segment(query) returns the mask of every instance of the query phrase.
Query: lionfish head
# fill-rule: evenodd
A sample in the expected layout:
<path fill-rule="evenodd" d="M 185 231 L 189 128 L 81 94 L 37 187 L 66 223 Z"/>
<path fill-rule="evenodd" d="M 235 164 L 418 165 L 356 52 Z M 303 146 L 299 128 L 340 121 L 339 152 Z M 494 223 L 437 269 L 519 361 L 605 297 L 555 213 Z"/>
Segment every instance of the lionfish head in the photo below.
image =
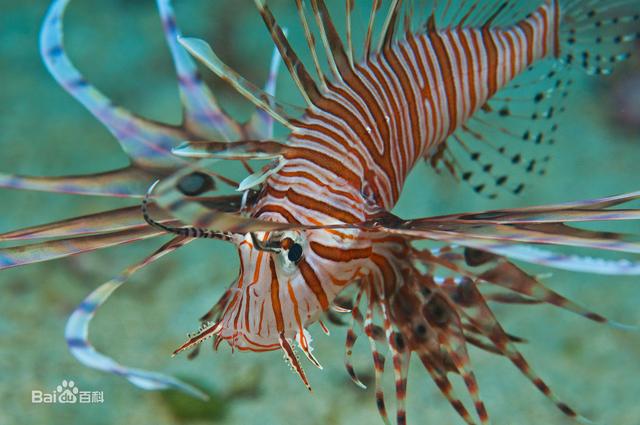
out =
<path fill-rule="evenodd" d="M 313 364 L 320 366 L 312 354 L 311 339 L 307 327 L 319 320 L 321 315 L 329 309 L 337 295 L 346 287 L 365 274 L 366 265 L 371 253 L 371 241 L 363 237 L 361 229 L 308 229 L 279 231 L 260 231 L 233 235 L 230 239 L 238 248 L 240 268 L 238 277 L 225 292 L 218 302 L 202 319 L 203 325 L 177 352 L 190 348 L 210 337 L 215 337 L 214 347 L 225 341 L 233 348 L 242 351 L 267 351 L 283 349 L 287 358 L 305 381 L 304 373 L 297 363 L 293 347 L 297 345 Z"/>

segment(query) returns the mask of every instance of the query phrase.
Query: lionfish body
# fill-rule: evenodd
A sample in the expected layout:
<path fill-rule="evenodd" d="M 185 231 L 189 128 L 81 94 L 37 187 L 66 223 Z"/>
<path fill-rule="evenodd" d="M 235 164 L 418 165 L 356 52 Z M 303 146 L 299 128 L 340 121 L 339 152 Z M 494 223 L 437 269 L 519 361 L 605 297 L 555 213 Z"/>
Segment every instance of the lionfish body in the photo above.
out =
<path fill-rule="evenodd" d="M 596 261 L 528 247 L 524 244 L 564 245 L 638 253 L 640 246 L 622 234 L 583 231 L 566 223 L 583 221 L 639 219 L 640 211 L 610 209 L 640 197 L 638 193 L 577 203 L 405 221 L 391 214 L 410 171 L 422 159 L 441 164 L 482 194 L 488 188 L 458 161 L 449 144 L 457 144 L 496 186 L 518 194 L 524 187 L 480 160 L 482 144 L 530 172 L 540 165 L 509 148 L 494 146 L 472 122 L 514 139 L 541 143 L 547 135 L 530 130 L 529 123 L 552 118 L 557 111 L 544 103 L 567 85 L 554 69 L 528 85 L 514 85 L 512 81 L 547 58 L 567 66 L 577 62 L 591 74 L 607 74 L 615 63 L 628 57 L 619 47 L 637 37 L 637 33 L 618 33 L 616 28 L 639 21 L 632 1 L 597 2 L 593 1 L 547 1 L 529 13 L 519 2 L 465 2 L 455 11 L 449 2 L 437 2 L 416 31 L 411 27 L 412 13 L 406 13 L 404 37 L 396 37 L 402 2 L 391 1 L 377 50 L 371 48 L 373 23 L 382 3 L 374 0 L 362 60 L 355 60 L 350 23 L 345 47 L 322 0 L 310 0 L 332 77 L 324 76 L 301 0 L 296 1 L 319 81 L 309 75 L 263 0 L 255 2 L 291 75 L 302 94 L 307 106 L 294 119 L 273 98 L 273 74 L 265 94 L 223 64 L 203 41 L 180 38 L 167 0 L 158 0 L 164 26 L 177 66 L 186 114 L 184 126 L 173 128 L 155 127 L 121 111 L 113 112 L 66 60 L 61 45 L 61 35 L 43 31 L 45 57 L 56 78 L 110 127 L 132 159 L 132 168 L 99 177 L 101 194 L 141 196 L 130 187 L 160 178 L 143 200 L 144 225 L 130 208 L 2 235 L 4 240 L 81 235 L 28 249 L 4 248 L 0 264 L 9 267 L 170 233 L 176 236 L 154 254 L 93 292 L 76 311 L 67 325 L 67 340 L 75 356 L 90 366 L 120 374 L 143 388 L 175 387 L 200 395 L 195 389 L 172 378 L 123 366 L 93 350 L 87 340 L 88 324 L 97 307 L 135 271 L 198 237 L 225 239 L 237 245 L 240 259 L 240 275 L 202 320 L 202 328 L 174 353 L 190 348 L 215 335 L 214 348 L 223 340 L 237 350 L 264 351 L 280 349 L 308 387 L 309 383 L 291 344 L 293 340 L 314 365 L 321 367 L 313 355 L 308 328 L 330 309 L 350 313 L 353 320 L 346 337 L 346 367 L 353 380 L 361 386 L 349 358 L 357 337 L 356 327 L 361 325 L 373 349 L 377 406 L 386 422 L 387 412 L 381 378 L 385 365 L 382 346 L 392 351 L 398 424 L 406 422 L 404 402 L 409 359 L 416 354 L 436 384 L 467 424 L 475 420 L 454 393 L 448 374 L 461 375 L 481 424 L 489 421 L 467 353 L 467 343 L 507 358 L 569 417 L 589 422 L 556 397 L 531 369 L 514 344 L 523 341 L 503 330 L 487 302 L 554 304 L 599 322 L 623 327 L 564 298 L 512 263 L 509 258 L 571 270 L 618 274 L 639 274 L 640 264 L 624 261 Z M 184 48 L 261 109 L 246 125 L 237 124 L 220 111 L 202 84 Z M 507 96 L 497 111 L 490 103 L 505 88 L 535 87 L 537 83 L 547 84 L 526 101 L 547 106 L 525 118 L 525 131 L 487 122 L 488 118 L 512 118 L 516 96 Z M 200 158 L 239 160 L 252 174 L 237 186 L 243 196 L 209 197 L 203 195 L 229 180 L 209 170 L 207 160 L 188 162 Z M 83 193 L 83 188 L 68 189 L 78 178 L 45 181 L 15 177 L 4 186 Z M 58 26 L 66 1 L 56 1 L 46 25 Z M 291 130 L 285 141 L 272 140 L 272 119 Z M 413 241 L 429 238 L 442 246 L 431 250 L 415 248 Z M 273 160 L 255 173 L 247 160 Z M 482 294 L 479 283 L 492 285 L 497 292 Z M 582 44 L 596 39 L 596 51 Z M 349 23 L 353 1 L 346 0 Z"/>
<path fill-rule="evenodd" d="M 288 137 L 290 152 L 285 154 L 285 165 L 265 181 L 263 193 L 251 213 L 255 218 L 309 225 L 365 222 L 394 207 L 408 174 L 419 159 L 446 139 L 497 91 L 530 65 L 557 49 L 558 6 L 549 4 L 541 7 L 525 20 L 508 29 L 454 29 L 409 35 L 342 73 L 340 81 L 331 83 L 327 92 L 314 100 L 314 106 L 296 125 L 297 129 Z M 221 335 L 233 338 L 237 348 L 280 348 L 279 334 L 292 338 L 324 312 L 346 285 L 368 275 L 380 286 L 389 280 L 401 282 L 402 269 L 410 269 L 408 239 L 369 232 L 354 232 L 318 230 L 307 232 L 304 242 L 305 257 L 297 264 L 297 271 L 287 273 L 284 269 L 296 270 L 286 258 L 263 258 L 263 253 L 241 249 L 243 269 L 238 285 L 243 294 L 231 301 Z M 280 295 L 272 299 L 274 289 Z"/>

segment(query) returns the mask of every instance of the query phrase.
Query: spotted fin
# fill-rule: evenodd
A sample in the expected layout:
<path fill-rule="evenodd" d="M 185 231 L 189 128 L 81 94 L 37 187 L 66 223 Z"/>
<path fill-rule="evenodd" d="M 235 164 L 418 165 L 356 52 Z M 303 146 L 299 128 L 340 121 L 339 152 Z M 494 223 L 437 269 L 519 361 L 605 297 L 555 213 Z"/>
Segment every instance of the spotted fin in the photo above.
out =
<path fill-rule="evenodd" d="M 634 42 L 640 39 L 640 4 L 635 0 L 628 0 L 576 1 L 562 0 L 560 4 L 563 19 L 561 23 L 559 39 L 561 45 L 561 60 L 568 65 L 581 68 L 587 73 L 593 75 L 610 75 L 617 64 L 629 58 L 634 48 Z"/>
<path fill-rule="evenodd" d="M 609 75 L 618 63 L 630 57 L 634 41 L 639 40 L 640 5 L 634 0 L 579 1 L 565 0 L 547 0 L 545 16 L 550 16 L 547 42 L 542 59 L 527 62 L 530 67 L 494 95 L 442 144 L 427 154 L 434 166 L 441 165 L 459 180 L 466 183 L 476 192 L 491 199 L 498 197 L 501 193 L 521 194 L 531 183 L 532 177 L 545 175 L 560 122 L 559 118 L 565 109 L 564 100 L 569 94 L 572 83 L 571 68 L 578 67 L 593 75 Z M 453 8 L 450 1 L 436 2 L 431 23 L 431 31 L 463 24 L 470 27 L 501 28 L 517 23 L 517 33 L 527 32 L 528 26 L 523 24 L 530 2 L 503 1 L 499 2 L 483 2 L 481 7 L 476 7 L 479 2 L 464 2 L 458 7 Z M 538 43 L 531 52 L 540 53 Z"/>
<path fill-rule="evenodd" d="M 568 95 L 572 82 L 570 75 L 563 71 L 553 59 L 537 64 L 516 78 L 494 96 L 446 141 L 446 146 L 438 149 L 445 151 L 432 158 L 432 165 L 441 160 L 457 178 L 471 186 L 475 192 L 490 198 L 496 198 L 502 193 L 521 194 L 532 178 L 546 175 L 547 169 L 556 140 L 555 136 L 560 124 L 560 118 L 565 109 L 564 102 Z"/>

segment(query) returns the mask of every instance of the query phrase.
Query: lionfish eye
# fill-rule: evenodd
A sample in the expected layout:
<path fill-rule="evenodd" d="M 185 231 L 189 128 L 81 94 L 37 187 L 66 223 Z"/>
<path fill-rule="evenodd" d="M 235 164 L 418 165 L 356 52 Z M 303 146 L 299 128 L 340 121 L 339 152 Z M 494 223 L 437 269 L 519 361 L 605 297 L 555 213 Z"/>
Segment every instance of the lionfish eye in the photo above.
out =
<path fill-rule="evenodd" d="M 202 172 L 197 171 L 189 174 L 181 178 L 177 184 L 177 188 L 186 196 L 197 196 L 215 188 L 215 183 L 211 176 Z"/>
<path fill-rule="evenodd" d="M 292 262 L 296 264 L 297 264 L 301 261 L 303 254 L 303 250 L 302 246 L 298 243 L 294 243 L 289 249 L 287 254 L 287 258 Z"/>

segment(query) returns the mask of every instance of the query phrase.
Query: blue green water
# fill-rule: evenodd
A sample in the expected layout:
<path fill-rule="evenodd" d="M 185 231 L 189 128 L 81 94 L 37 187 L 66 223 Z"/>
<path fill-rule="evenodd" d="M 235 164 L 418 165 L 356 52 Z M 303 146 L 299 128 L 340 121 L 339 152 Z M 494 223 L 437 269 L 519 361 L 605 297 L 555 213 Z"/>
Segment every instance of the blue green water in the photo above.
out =
<path fill-rule="evenodd" d="M 315 392 L 308 394 L 277 352 L 262 354 L 231 354 L 226 347 L 215 354 L 206 348 L 194 361 L 169 355 L 238 273 L 235 248 L 220 242 L 198 241 L 139 273 L 100 310 L 91 332 L 94 345 L 126 364 L 173 373 L 208 390 L 213 398 L 207 405 L 170 392 L 144 392 L 121 379 L 82 367 L 68 352 L 63 336 L 65 321 L 75 306 L 94 288 L 156 247 L 157 240 L 0 273 L 0 425 L 35 424 L 342 424 L 379 423 L 372 390 L 361 390 L 349 381 L 342 362 L 345 329 L 333 326 L 330 338 L 313 328 L 317 356 L 325 370 L 306 368 Z M 50 78 L 38 57 L 37 32 L 48 2 L 1 0 L 0 9 L 0 171 L 41 175 L 94 173 L 125 165 L 128 161 L 108 132 Z M 556 202 L 637 190 L 640 159 L 640 128 L 622 127 L 614 118 L 620 113 L 611 93 L 620 81 L 640 77 L 640 63 L 636 60 L 621 67 L 615 76 L 605 81 L 579 77 L 562 123 L 548 175 L 533 182 L 523 196 L 490 201 L 477 196 L 445 174 L 439 175 L 422 165 L 411 176 L 396 212 L 404 217 Z M 606 425 L 640 425 L 640 363 L 640 335 L 601 327 L 550 307 L 499 307 L 495 310 L 507 329 L 532 341 L 521 349 L 556 391 L 584 414 Z M 117 102 L 147 117 L 177 123 L 180 113 L 174 74 L 152 1 L 72 2 L 66 20 L 66 40 L 72 59 L 88 78 Z M 178 20 L 185 33 L 208 39 L 221 57 L 256 83 L 265 79 L 272 46 L 251 1 L 190 0 L 178 2 Z M 495 424 L 570 423 L 505 360 L 470 349 L 484 398 Z M 640 323 L 638 279 L 554 272 L 547 280 L 548 285 L 613 318 L 630 323 Z M 0 232 L 129 204 L 125 201 L 1 190 L 0 195 Z M 415 364 L 409 378 L 409 423 L 462 424 L 423 370 Z M 88 405 L 32 405 L 31 390 L 51 391 L 64 379 L 72 379 L 83 390 L 103 391 L 104 403 Z M 251 107 L 220 81 L 210 78 L 214 92 L 235 116 L 247 117 Z M 273 1 L 275 13 L 301 41 L 294 10 L 284 1 Z M 354 359 L 360 374 L 371 376 L 369 345 L 361 340 Z M 280 96 L 294 101 L 293 88 L 282 71 Z"/>

